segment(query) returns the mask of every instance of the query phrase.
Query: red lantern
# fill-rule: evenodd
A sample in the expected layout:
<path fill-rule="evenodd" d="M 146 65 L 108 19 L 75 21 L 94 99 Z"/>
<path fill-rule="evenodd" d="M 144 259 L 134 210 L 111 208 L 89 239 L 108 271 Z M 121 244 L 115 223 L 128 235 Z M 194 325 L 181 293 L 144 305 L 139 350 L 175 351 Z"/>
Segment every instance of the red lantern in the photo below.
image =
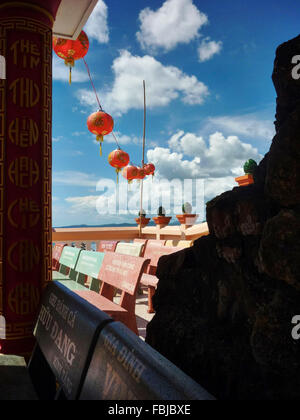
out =
<path fill-rule="evenodd" d="M 127 179 L 129 184 L 132 183 L 133 180 L 136 179 L 136 178 L 138 174 L 138 168 L 132 165 L 126 166 L 123 170 L 122 174 L 125 179 Z"/>
<path fill-rule="evenodd" d="M 128 154 L 124 151 L 120 149 L 116 149 L 109 154 L 108 159 L 109 164 L 113 167 L 116 168 L 117 178 L 117 182 L 118 180 L 118 175 L 121 170 L 129 164 L 130 158 Z"/>
<path fill-rule="evenodd" d="M 138 172 L 136 179 L 139 181 L 145 178 L 146 176 L 146 174 L 144 168 L 141 168 L 139 167 L 137 168 Z"/>
<path fill-rule="evenodd" d="M 69 82 L 71 85 L 72 75 L 72 69 L 75 65 L 75 61 L 80 59 L 84 57 L 87 53 L 89 49 L 89 41 L 87 36 L 82 30 L 76 41 L 62 38 L 53 37 L 53 48 L 56 54 L 61 58 L 65 60 L 66 66 L 70 67 L 70 75 Z"/>
<path fill-rule="evenodd" d="M 87 121 L 87 125 L 90 132 L 97 135 L 96 140 L 101 143 L 100 144 L 100 154 L 102 157 L 102 150 L 103 136 L 108 134 L 113 131 L 114 126 L 114 122 L 112 117 L 108 114 L 103 111 L 99 111 L 90 115 Z"/>
<path fill-rule="evenodd" d="M 148 175 L 152 175 L 153 177 L 156 168 L 155 168 L 154 164 L 150 163 L 149 163 L 144 166 L 144 170 L 147 176 Z"/>

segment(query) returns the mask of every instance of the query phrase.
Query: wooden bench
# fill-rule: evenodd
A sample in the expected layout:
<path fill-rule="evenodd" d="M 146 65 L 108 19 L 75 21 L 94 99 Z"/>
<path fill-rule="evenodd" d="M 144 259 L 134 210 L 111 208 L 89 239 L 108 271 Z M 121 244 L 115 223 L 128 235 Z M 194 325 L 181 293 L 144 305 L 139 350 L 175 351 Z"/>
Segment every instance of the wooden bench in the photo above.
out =
<path fill-rule="evenodd" d="M 98 278 L 102 282 L 100 294 L 90 291 L 81 291 L 75 292 L 80 296 L 88 301 L 99 309 L 105 312 L 114 319 L 122 322 L 135 333 L 138 334 L 135 312 L 136 292 L 142 275 L 150 261 L 144 258 L 109 252 L 105 252 L 103 261 Z M 113 301 L 115 292 L 115 288 L 121 291 L 120 301 L 118 304 Z"/>
<path fill-rule="evenodd" d="M 34 333 L 37 343 L 33 352 L 28 368 L 31 379 L 39 399 L 44 400 L 64 399 L 73 400 L 78 399 L 94 349 L 96 341 L 102 328 L 113 320 L 108 315 L 98 310 L 83 299 L 57 282 L 52 282 L 47 287 L 43 296 L 40 312 Z"/>
<path fill-rule="evenodd" d="M 105 251 L 115 252 L 116 247 L 119 242 L 120 241 L 106 240 L 100 240 L 98 245 L 97 250 L 99 252 L 107 252 Z"/>
<path fill-rule="evenodd" d="M 183 401 L 196 400 L 214 400 L 214 398 L 197 383 L 164 357 L 130 331 L 123 325 L 118 322 L 109 324 L 101 331 L 80 396 L 80 400 L 159 400 L 164 401 L 179 400 Z"/>
<path fill-rule="evenodd" d="M 54 271 L 58 271 L 60 266 L 59 261 L 61 257 L 63 250 L 66 245 L 64 244 L 55 244 L 52 251 L 52 270 Z"/>
<path fill-rule="evenodd" d="M 153 306 L 152 299 L 155 293 L 156 288 L 158 283 L 158 279 L 155 275 L 159 259 L 164 255 L 168 255 L 182 250 L 183 249 L 175 247 L 159 246 L 153 246 L 151 247 L 147 247 L 145 254 L 145 258 L 149 258 L 150 261 L 147 272 L 143 273 L 141 280 L 141 285 L 147 287 L 148 293 L 148 313 L 155 313 Z"/>
<path fill-rule="evenodd" d="M 104 254 L 103 252 L 81 251 L 77 262 L 75 267 L 70 276 L 69 280 L 58 280 L 63 284 L 70 289 L 74 291 L 77 290 L 86 290 L 87 286 L 91 290 L 92 290 L 98 293 L 100 290 L 100 283 L 98 279 L 99 272 L 103 262 Z M 88 276 L 90 279 L 90 285 L 86 284 Z"/>
<path fill-rule="evenodd" d="M 52 274 L 52 279 L 55 280 L 63 280 L 74 279 L 75 274 L 76 275 L 73 271 L 77 263 L 81 250 L 81 249 L 73 247 L 65 246 L 63 249 L 59 262 L 60 266 L 58 271 L 53 271 Z"/>
<path fill-rule="evenodd" d="M 142 243 L 133 243 L 119 242 L 114 252 L 125 255 L 129 255 L 137 257 L 140 257 L 143 252 L 144 244 Z"/>

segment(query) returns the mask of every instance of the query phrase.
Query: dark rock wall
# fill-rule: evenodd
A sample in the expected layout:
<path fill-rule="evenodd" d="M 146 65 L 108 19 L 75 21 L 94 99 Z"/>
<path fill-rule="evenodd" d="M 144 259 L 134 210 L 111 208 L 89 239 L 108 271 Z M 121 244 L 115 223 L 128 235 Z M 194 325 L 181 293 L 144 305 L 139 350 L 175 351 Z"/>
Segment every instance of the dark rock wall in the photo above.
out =
<path fill-rule="evenodd" d="M 254 176 L 255 184 L 247 187 L 238 187 L 217 197 L 207 204 L 207 220 L 211 235 L 197 240 L 192 248 L 161 258 L 158 269 L 159 285 L 153 301 L 156 314 L 147 329 L 147 342 L 177 365 L 219 399 L 300 399 L 300 342 L 292 338 L 292 318 L 300 312 L 300 81 L 292 78 L 292 57 L 300 54 L 300 36 L 280 46 L 277 50 L 273 75 L 273 80 L 277 94 L 276 133 L 269 152 L 259 165 Z"/>

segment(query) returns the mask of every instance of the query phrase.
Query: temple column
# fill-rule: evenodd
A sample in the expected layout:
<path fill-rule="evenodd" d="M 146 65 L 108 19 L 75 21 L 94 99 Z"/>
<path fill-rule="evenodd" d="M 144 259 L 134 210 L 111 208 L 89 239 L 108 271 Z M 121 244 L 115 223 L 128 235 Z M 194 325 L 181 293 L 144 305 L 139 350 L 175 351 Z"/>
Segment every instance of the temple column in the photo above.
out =
<path fill-rule="evenodd" d="M 6 319 L 6 339 L 0 339 L 0 353 L 22 355 L 27 356 L 32 350 L 34 340 L 32 335 L 43 287 L 51 280 L 52 236 L 51 201 L 52 130 L 52 29 L 57 10 L 61 0 L 34 0 L 23 2 L 0 2 L 0 54 L 6 58 L 6 80 L 0 80 L 0 306 L 0 315 Z"/>

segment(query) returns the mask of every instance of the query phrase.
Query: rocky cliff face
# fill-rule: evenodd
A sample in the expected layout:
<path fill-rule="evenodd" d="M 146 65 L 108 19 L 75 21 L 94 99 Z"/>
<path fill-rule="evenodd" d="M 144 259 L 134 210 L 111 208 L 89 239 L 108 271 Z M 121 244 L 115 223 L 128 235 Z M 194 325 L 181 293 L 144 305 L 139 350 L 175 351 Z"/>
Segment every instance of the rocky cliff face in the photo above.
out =
<path fill-rule="evenodd" d="M 177 365 L 219 399 L 300 399 L 300 341 L 292 339 L 292 318 L 300 313 L 300 79 L 292 78 L 292 58 L 300 53 L 300 36 L 277 48 L 273 76 L 273 80 L 277 94 L 276 133 L 269 152 L 259 165 L 254 176 L 255 184 L 247 187 L 238 187 L 219 196 L 207 204 L 207 219 L 211 235 L 196 241 L 192 248 L 161 258 L 158 269 L 159 285 L 154 298 L 155 316 L 148 326 L 146 341 Z"/>

